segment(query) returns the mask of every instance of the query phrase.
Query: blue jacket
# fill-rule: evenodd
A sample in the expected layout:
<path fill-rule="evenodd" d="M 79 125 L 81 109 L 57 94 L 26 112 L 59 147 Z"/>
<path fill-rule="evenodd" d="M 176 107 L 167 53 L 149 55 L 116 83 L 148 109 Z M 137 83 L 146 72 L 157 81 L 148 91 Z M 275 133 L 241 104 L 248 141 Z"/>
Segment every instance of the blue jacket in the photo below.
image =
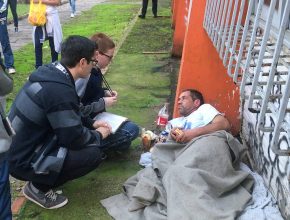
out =
<path fill-rule="evenodd" d="M 38 154 L 37 150 L 39 146 L 44 145 L 46 141 L 51 141 L 52 136 L 56 136 L 56 140 L 47 144 L 47 149 L 49 146 L 51 154 L 58 154 L 60 148 L 64 148 L 74 150 L 79 150 L 91 144 L 100 145 L 101 136 L 99 132 L 95 131 L 92 127 L 94 121 L 88 118 L 82 118 L 79 108 L 80 102 L 76 92 L 73 78 L 67 69 L 66 74 L 60 70 L 56 68 L 54 64 L 49 64 L 40 67 L 30 76 L 28 81 L 18 94 L 10 110 L 9 117 L 16 132 L 16 134 L 13 139 L 9 156 L 10 166 L 11 172 L 22 173 L 17 171 L 32 170 L 32 164 L 36 159 Z"/>

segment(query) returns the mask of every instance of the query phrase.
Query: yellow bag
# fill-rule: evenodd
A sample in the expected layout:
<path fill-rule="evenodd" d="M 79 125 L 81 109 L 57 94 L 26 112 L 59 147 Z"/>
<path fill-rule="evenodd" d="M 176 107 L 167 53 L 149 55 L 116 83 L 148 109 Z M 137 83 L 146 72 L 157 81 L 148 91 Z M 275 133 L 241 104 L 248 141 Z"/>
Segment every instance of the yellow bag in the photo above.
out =
<path fill-rule="evenodd" d="M 46 22 L 46 5 L 41 3 L 43 2 L 40 0 L 38 4 L 34 4 L 33 0 L 30 0 L 30 8 L 29 12 L 28 21 L 31 25 L 36 26 L 43 26 Z"/>

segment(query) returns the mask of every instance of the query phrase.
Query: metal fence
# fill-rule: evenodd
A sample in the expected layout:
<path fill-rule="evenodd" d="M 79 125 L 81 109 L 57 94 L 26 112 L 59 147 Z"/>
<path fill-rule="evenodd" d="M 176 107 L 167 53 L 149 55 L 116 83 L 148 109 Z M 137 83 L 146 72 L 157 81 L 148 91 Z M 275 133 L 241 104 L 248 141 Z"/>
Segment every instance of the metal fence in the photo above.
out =
<path fill-rule="evenodd" d="M 271 140 L 270 147 L 275 154 L 282 156 L 290 156 L 290 149 L 281 149 L 278 144 L 281 133 L 286 134 L 289 144 L 290 142 L 290 117 L 287 115 L 290 109 L 289 100 L 290 91 L 289 68 L 290 59 L 289 46 L 290 33 L 289 28 L 290 0 L 280 0 L 279 5 L 281 13 L 278 27 L 273 21 L 277 0 L 272 0 L 268 6 L 266 16 L 262 16 L 262 12 L 265 8 L 265 4 L 264 0 L 207 0 L 206 9 L 203 26 L 227 69 L 227 73 L 240 88 L 241 103 L 246 103 L 246 108 L 257 115 L 257 132 L 271 132 L 273 136 Z M 266 123 L 266 118 L 269 113 L 274 123 Z"/>

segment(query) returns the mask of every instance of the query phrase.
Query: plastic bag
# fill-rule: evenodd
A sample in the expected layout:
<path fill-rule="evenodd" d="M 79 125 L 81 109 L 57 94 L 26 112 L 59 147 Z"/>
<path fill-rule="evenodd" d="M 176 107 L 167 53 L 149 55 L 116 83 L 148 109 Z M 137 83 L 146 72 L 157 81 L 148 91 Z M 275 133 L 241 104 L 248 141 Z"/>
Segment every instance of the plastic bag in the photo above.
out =
<path fill-rule="evenodd" d="M 43 2 L 40 0 L 38 4 L 34 4 L 33 0 L 30 0 L 30 8 L 29 12 L 28 21 L 31 25 L 36 26 L 41 26 L 45 25 L 46 21 L 46 5 L 41 3 Z"/>

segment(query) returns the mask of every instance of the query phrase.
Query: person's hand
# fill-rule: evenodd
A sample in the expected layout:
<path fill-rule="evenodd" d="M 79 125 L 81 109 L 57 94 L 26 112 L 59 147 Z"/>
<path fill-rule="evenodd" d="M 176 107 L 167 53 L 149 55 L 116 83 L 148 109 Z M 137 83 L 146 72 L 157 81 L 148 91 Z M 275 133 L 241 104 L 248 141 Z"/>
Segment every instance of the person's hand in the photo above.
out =
<path fill-rule="evenodd" d="M 95 130 L 101 133 L 102 135 L 102 139 L 104 139 L 110 135 L 111 133 L 111 129 L 109 127 L 105 127 L 101 126 L 102 127 L 99 127 Z"/>
<path fill-rule="evenodd" d="M 194 133 L 194 129 L 188 130 L 184 130 L 180 128 L 173 128 L 170 133 L 171 136 L 173 140 L 174 140 L 179 143 L 186 143 L 188 142 L 195 137 Z"/>
<path fill-rule="evenodd" d="M 196 127 L 195 129 L 184 130 L 178 129 L 173 129 L 171 133 L 170 133 L 172 138 L 177 142 L 180 143 L 186 143 L 190 141 L 194 138 L 198 136 L 199 136 L 197 132 L 197 131 Z"/>
<path fill-rule="evenodd" d="M 93 125 L 94 128 L 96 129 L 100 127 L 105 127 L 109 128 L 110 131 L 112 129 L 109 123 L 105 122 L 107 121 L 97 120 L 99 121 L 95 121 Z"/>
<path fill-rule="evenodd" d="M 114 97 L 105 97 L 103 98 L 105 103 L 105 108 L 107 108 L 113 106 L 117 101 L 117 97 L 113 96 Z"/>
<path fill-rule="evenodd" d="M 182 129 L 180 128 L 174 127 L 176 128 L 172 128 L 170 132 L 170 134 L 171 138 L 177 142 L 178 137 L 183 133 Z"/>
<path fill-rule="evenodd" d="M 113 90 L 112 93 L 108 90 L 105 90 L 105 97 L 116 97 L 116 99 L 118 95 L 117 91 Z"/>

